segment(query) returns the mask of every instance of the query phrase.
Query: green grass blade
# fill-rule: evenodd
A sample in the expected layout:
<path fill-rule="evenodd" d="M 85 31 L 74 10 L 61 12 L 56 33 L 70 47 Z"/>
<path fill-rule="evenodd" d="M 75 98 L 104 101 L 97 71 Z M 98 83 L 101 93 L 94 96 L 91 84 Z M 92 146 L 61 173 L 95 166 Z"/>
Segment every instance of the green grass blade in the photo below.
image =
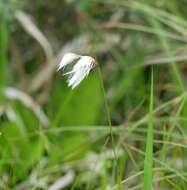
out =
<path fill-rule="evenodd" d="M 7 61 L 7 29 L 5 21 L 2 19 L 0 19 L 0 89 L 1 91 L 3 86 L 4 87 L 6 79 L 5 78 L 5 69 Z"/>
<path fill-rule="evenodd" d="M 150 99 L 149 112 L 149 116 L 147 132 L 146 147 L 146 151 L 144 165 L 144 190 L 151 190 L 152 188 L 152 179 L 153 173 L 152 169 L 153 155 L 153 118 L 152 114 L 153 110 L 153 69 L 152 67 L 151 76 L 151 86 Z"/>

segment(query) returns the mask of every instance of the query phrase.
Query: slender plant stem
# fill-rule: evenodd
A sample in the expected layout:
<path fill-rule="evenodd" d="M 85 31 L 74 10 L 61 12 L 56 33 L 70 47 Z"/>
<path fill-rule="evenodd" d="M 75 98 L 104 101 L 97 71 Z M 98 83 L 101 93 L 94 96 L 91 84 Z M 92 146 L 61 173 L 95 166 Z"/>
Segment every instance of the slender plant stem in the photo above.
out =
<path fill-rule="evenodd" d="M 114 140 L 113 133 L 111 118 L 110 110 L 109 107 L 107 99 L 105 90 L 104 85 L 103 79 L 101 71 L 100 66 L 96 67 L 98 68 L 98 72 L 101 85 L 102 93 L 103 93 L 104 103 L 105 108 L 108 122 L 110 131 L 110 134 L 112 146 L 113 151 L 116 164 L 117 168 L 117 172 L 120 176 L 120 171 L 118 169 L 118 161 L 117 154 L 115 150 Z"/>
<path fill-rule="evenodd" d="M 111 119 L 110 109 L 109 108 L 107 99 L 105 91 L 104 84 L 101 71 L 100 67 L 98 65 L 99 80 L 100 78 L 101 87 L 104 99 L 104 103 L 106 111 L 108 123 L 110 127 L 111 131 L 112 129 L 111 128 L 112 124 Z"/>

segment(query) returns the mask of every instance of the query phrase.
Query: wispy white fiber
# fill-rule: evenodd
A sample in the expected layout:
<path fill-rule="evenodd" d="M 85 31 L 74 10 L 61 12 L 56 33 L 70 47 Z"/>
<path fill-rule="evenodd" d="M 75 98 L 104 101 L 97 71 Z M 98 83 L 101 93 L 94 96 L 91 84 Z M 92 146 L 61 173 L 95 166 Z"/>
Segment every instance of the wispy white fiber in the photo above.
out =
<path fill-rule="evenodd" d="M 95 59 L 90 56 L 83 56 L 73 53 L 68 53 L 66 54 L 65 54 L 60 62 L 58 69 L 58 70 L 63 69 L 69 64 L 73 62 L 73 61 L 77 61 L 73 67 L 71 71 L 64 73 L 64 75 L 68 75 L 68 86 L 69 86 L 73 89 L 80 84 L 81 81 L 88 75 L 90 71 L 96 64 Z"/>

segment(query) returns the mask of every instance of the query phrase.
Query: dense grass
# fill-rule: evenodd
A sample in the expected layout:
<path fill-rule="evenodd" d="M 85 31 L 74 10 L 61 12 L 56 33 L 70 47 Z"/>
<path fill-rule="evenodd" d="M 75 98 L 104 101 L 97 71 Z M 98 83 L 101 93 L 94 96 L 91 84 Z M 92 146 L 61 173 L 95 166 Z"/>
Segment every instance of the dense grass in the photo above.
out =
<path fill-rule="evenodd" d="M 187 15 L 186 10 L 187 4 L 185 0 L 174 0 L 170 1 L 160 0 L 151 1 L 141 0 L 89 0 L 76 1 L 65 0 L 61 1 L 55 0 L 37 1 L 32 4 L 28 1 L 22 3 L 18 0 L 12 1 L 0 0 L 0 147 L 0 189 L 51 189 L 69 189 L 74 190 L 85 189 L 90 190 L 95 189 L 102 190 L 111 189 L 128 190 L 143 189 L 176 190 L 187 189 L 187 171 L 186 159 L 187 137 L 186 70 Z M 97 61 L 98 65 L 78 87 L 73 90 L 67 87 L 66 78 L 60 72 L 56 72 L 57 64 L 65 52 L 74 52 L 93 56 Z M 54 187 L 60 184 L 59 188 Z"/>

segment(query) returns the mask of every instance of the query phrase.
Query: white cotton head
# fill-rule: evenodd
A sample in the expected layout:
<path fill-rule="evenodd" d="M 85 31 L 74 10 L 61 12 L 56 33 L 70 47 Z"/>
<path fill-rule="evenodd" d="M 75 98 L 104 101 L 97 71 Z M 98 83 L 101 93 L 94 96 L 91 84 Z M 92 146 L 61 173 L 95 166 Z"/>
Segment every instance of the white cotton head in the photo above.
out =
<path fill-rule="evenodd" d="M 88 75 L 90 71 L 96 64 L 95 59 L 89 56 L 83 56 L 75 54 L 69 53 L 71 54 L 66 54 L 61 62 L 58 70 L 62 68 L 71 62 L 77 59 L 78 60 L 76 64 L 73 66 L 72 70 L 64 74 L 69 76 L 68 79 L 68 86 L 72 87 L 72 89 L 73 89 L 80 84 L 81 81 Z M 69 56 L 66 56 L 67 55 Z M 75 55 L 77 56 L 74 56 Z"/>
<path fill-rule="evenodd" d="M 59 70 L 63 68 L 74 61 L 80 58 L 81 56 L 77 54 L 73 53 L 66 53 L 61 60 L 59 64 L 59 66 L 57 70 Z"/>
<path fill-rule="evenodd" d="M 94 58 L 93 58 L 89 56 L 82 56 L 80 60 L 79 58 L 79 60 L 75 65 L 73 68 L 73 70 L 77 70 L 81 68 L 86 68 L 84 69 L 89 68 L 87 69 L 91 68 L 92 69 L 95 64 L 95 62 Z"/>
<path fill-rule="evenodd" d="M 95 61 L 92 57 L 88 56 L 82 56 L 79 61 L 75 64 L 70 74 L 70 76 L 68 82 L 68 86 L 71 86 L 73 90 L 77 85 L 79 85 L 82 80 L 89 74 L 90 70 L 94 67 L 95 63 Z"/>
<path fill-rule="evenodd" d="M 81 71 L 74 72 L 74 74 L 69 77 L 68 82 L 68 86 L 72 88 L 73 89 L 80 84 L 81 81 L 87 76 L 85 72 L 83 70 L 79 70 Z"/>

